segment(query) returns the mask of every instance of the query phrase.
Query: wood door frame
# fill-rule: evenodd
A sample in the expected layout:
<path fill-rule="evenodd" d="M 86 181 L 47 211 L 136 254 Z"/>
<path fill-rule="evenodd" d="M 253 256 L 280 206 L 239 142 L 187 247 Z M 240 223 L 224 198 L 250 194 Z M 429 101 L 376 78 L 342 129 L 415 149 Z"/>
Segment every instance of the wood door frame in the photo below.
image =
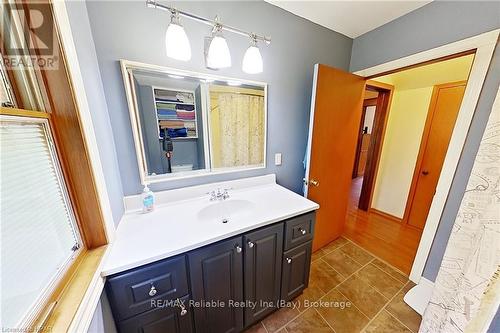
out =
<path fill-rule="evenodd" d="M 500 29 L 495 30 L 407 56 L 365 69 L 353 73 L 368 78 L 378 77 L 395 70 L 423 64 L 447 57 L 461 55 L 475 49 L 475 58 L 470 72 L 467 86 L 450 142 L 436 190 L 417 251 L 410 275 L 410 279 L 417 284 L 420 280 L 439 224 L 460 158 L 461 154 L 481 91 L 499 37 Z"/>
<path fill-rule="evenodd" d="M 417 157 L 409 191 L 402 220 L 403 223 L 408 224 L 409 215 L 413 204 L 417 183 L 419 177 L 425 151 L 426 150 L 436 105 L 440 90 L 446 88 L 450 88 L 465 85 L 467 85 L 467 80 L 434 85 L 427 113 L 426 119 Z"/>
<path fill-rule="evenodd" d="M 380 158 L 388 120 L 394 89 L 392 85 L 372 80 L 367 80 L 366 86 L 379 92 L 376 108 L 374 120 L 365 169 L 358 206 L 360 210 L 368 211 L 370 208 L 376 181 L 376 176 L 378 171 Z"/>
<path fill-rule="evenodd" d="M 355 159 L 352 174 L 352 179 L 359 177 L 357 171 L 359 167 L 359 162 L 361 150 L 362 142 L 363 131 L 364 129 L 363 127 L 365 119 L 367 107 L 370 106 L 376 106 L 377 104 L 378 97 L 374 97 L 376 98 L 365 99 L 363 103 L 361 120 L 358 133 L 358 137 L 356 149 Z"/>

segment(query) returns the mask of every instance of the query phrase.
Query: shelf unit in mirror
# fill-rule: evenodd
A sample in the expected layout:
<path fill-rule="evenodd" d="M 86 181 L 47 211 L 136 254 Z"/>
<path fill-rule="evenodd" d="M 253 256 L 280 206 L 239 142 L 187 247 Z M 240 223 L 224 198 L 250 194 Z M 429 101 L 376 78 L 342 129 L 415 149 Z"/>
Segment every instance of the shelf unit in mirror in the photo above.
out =
<path fill-rule="evenodd" d="M 187 139 L 198 139 L 196 99 L 194 91 L 171 88 L 152 87 L 154 102 L 158 125 L 159 138 L 163 139 L 168 135 L 172 140 Z"/>

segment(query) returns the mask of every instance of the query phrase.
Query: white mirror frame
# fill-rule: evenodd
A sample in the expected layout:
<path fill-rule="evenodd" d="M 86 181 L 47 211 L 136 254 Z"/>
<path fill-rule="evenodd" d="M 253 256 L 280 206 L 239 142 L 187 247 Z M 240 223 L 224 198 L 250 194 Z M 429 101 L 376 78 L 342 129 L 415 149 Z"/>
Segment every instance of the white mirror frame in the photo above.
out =
<path fill-rule="evenodd" d="M 130 117 L 141 183 L 142 185 L 191 178 L 232 173 L 251 170 L 265 169 L 267 164 L 267 87 L 267 83 L 236 78 L 207 74 L 161 66 L 126 60 L 121 59 L 120 64 Z M 134 69 L 141 70 L 148 70 L 160 73 L 190 77 L 200 79 L 220 81 L 237 81 L 244 84 L 260 86 L 264 88 L 264 149 L 263 164 L 213 170 L 210 163 L 205 169 L 156 175 L 149 175 L 148 172 L 141 128 L 139 124 L 139 113 L 137 101 L 135 99 L 134 85 L 131 83 L 129 71 Z M 209 142 L 210 138 L 207 109 L 205 108 L 202 112 L 204 139 L 205 161 L 209 155 L 211 160 L 211 147 Z"/>

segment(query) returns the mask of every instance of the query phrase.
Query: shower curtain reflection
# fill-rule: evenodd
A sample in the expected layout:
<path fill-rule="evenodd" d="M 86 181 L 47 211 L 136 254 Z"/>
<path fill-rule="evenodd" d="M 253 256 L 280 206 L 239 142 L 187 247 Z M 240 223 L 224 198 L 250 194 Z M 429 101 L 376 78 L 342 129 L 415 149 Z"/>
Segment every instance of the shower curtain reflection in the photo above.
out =
<path fill-rule="evenodd" d="M 210 86 L 210 138 L 212 150 L 212 168 L 227 168 L 252 165 L 258 166 L 264 164 L 264 141 L 265 121 L 264 98 L 263 91 L 241 88 L 218 86 Z"/>

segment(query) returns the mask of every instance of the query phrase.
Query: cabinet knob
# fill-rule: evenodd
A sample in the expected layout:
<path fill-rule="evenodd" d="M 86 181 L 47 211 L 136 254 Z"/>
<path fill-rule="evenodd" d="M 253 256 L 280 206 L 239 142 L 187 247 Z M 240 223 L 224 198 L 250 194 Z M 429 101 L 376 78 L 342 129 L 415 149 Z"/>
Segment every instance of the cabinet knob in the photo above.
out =
<path fill-rule="evenodd" d="M 299 228 L 299 232 L 303 235 L 305 235 L 307 232 L 305 229 L 301 228 Z"/>
<path fill-rule="evenodd" d="M 237 253 L 241 253 L 242 252 L 242 248 L 238 245 L 236 245 L 235 248 Z"/>
<path fill-rule="evenodd" d="M 149 296 L 153 297 L 154 296 L 157 294 L 157 291 L 154 285 L 151 285 L 151 288 L 149 292 Z"/>
<path fill-rule="evenodd" d="M 248 246 L 249 248 L 253 248 L 255 244 L 254 242 L 248 241 Z"/>
<path fill-rule="evenodd" d="M 292 259 L 287 257 L 286 260 L 289 265 L 292 261 Z"/>

